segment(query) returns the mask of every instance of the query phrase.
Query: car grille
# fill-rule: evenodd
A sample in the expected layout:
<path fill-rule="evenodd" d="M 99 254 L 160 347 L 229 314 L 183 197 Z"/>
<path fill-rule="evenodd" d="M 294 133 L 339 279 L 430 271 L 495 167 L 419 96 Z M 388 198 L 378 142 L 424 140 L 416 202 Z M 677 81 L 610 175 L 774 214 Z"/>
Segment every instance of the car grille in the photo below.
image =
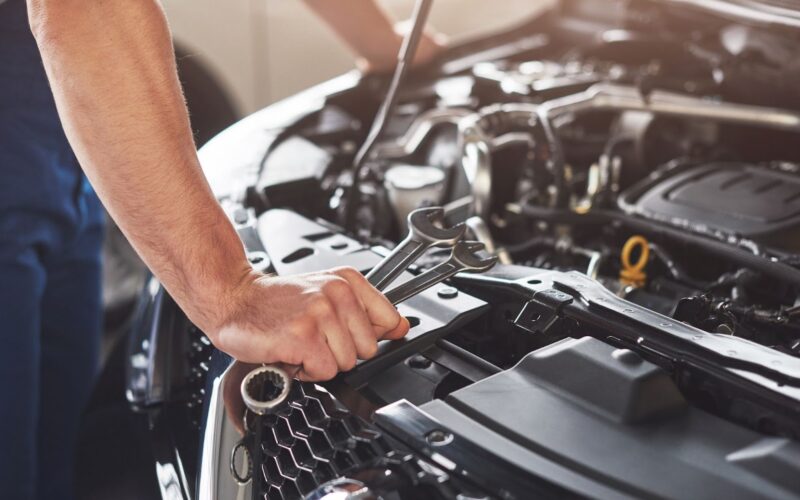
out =
<path fill-rule="evenodd" d="M 356 470 L 376 465 L 387 457 L 395 454 L 391 446 L 383 435 L 362 419 L 351 414 L 337 403 L 330 394 L 309 383 L 295 383 L 290 394 L 289 404 L 282 407 L 277 413 L 263 416 L 254 422 L 261 434 L 261 451 L 255 469 L 262 472 L 254 478 L 256 489 L 265 499 L 288 499 L 301 498 L 318 486 L 334 478 L 345 476 Z"/>
<path fill-rule="evenodd" d="M 287 402 L 270 415 L 258 416 L 248 412 L 248 430 L 253 438 L 252 443 L 259 443 L 257 451 L 248 446 L 253 463 L 253 498 L 268 500 L 289 500 L 302 498 L 323 484 L 337 478 L 350 477 L 360 478 L 376 471 L 383 477 L 386 470 L 391 469 L 398 480 L 392 486 L 405 490 L 407 494 L 396 498 L 455 498 L 472 488 L 451 477 L 437 467 L 422 461 L 400 443 L 386 436 L 372 424 L 351 413 L 329 393 L 316 384 L 296 382 L 292 385 Z M 214 348 L 206 336 L 189 322 L 187 329 L 189 342 L 186 343 L 187 369 L 186 402 L 191 429 L 200 430 L 206 382 Z M 479 498 L 485 498 L 484 494 L 470 495 Z"/>

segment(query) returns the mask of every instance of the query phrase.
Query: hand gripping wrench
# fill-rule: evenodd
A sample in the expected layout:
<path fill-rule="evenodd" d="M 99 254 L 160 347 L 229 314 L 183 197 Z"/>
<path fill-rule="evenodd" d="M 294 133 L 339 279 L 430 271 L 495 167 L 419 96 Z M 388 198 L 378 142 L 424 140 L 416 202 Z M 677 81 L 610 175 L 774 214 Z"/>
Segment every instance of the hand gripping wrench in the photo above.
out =
<path fill-rule="evenodd" d="M 449 259 L 403 283 L 385 293 L 390 302 L 395 305 L 445 280 L 460 272 L 485 272 L 495 265 L 498 257 L 494 256 L 486 258 L 479 257 L 476 252 L 484 249 L 484 244 L 479 242 L 463 241 L 457 243 L 453 248 L 451 255 Z"/>
<path fill-rule="evenodd" d="M 429 248 L 434 247 L 452 247 L 464 236 L 465 226 L 460 224 L 450 228 L 443 228 L 434 224 L 443 220 L 444 210 L 438 207 L 416 209 L 408 215 L 409 235 L 366 275 L 367 280 L 378 290 L 383 290 Z"/>
<path fill-rule="evenodd" d="M 381 291 L 402 273 L 405 269 L 428 249 L 435 246 L 453 246 L 463 237 L 466 227 L 462 224 L 449 228 L 438 227 L 434 223 L 442 221 L 444 213 L 442 208 L 434 207 L 415 210 L 408 217 L 409 235 L 366 276 L 372 285 Z M 299 366 L 284 367 L 276 365 L 264 365 L 253 370 L 242 380 L 240 391 L 247 408 L 259 415 L 267 413 L 283 403 L 288 397 L 293 379 L 300 370 Z M 438 281 L 433 281 L 416 292 L 412 291 L 410 295 L 402 297 L 398 302 L 433 285 Z M 454 274 L 457 270 L 448 275 L 443 275 L 440 281 Z M 438 269 L 441 265 L 431 270 Z"/>

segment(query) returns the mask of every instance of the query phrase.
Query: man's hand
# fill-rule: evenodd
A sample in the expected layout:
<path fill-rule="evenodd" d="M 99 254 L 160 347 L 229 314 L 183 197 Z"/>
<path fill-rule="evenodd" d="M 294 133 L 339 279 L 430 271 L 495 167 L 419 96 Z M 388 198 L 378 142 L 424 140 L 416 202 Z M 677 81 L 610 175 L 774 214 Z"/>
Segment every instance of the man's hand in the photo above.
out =
<path fill-rule="evenodd" d="M 265 276 L 254 273 L 248 275 L 231 295 L 229 302 L 232 306 L 218 325 L 203 328 L 216 346 L 242 362 L 282 363 L 301 366 L 300 377 L 307 380 L 328 380 L 339 372 L 353 369 L 357 359 L 369 359 L 376 354 L 378 340 L 402 338 L 408 331 L 410 323 L 397 312 L 394 306 L 355 269 L 344 267 L 329 271 L 282 278 Z"/>

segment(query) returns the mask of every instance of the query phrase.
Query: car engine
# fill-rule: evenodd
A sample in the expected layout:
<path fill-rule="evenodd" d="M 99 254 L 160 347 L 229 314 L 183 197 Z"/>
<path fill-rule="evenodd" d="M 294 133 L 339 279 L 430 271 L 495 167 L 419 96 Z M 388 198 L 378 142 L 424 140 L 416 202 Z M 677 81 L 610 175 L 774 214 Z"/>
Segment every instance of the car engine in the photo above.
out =
<path fill-rule="evenodd" d="M 378 355 L 326 384 L 295 384 L 285 408 L 264 416 L 249 415 L 234 395 L 248 367 L 232 363 L 183 317 L 155 283 L 145 295 L 140 323 L 188 333 L 155 340 L 149 326 L 133 337 L 131 359 L 152 361 L 130 367 L 128 399 L 145 411 L 167 401 L 187 424 L 176 439 L 200 498 L 247 487 L 254 498 L 295 498 L 368 488 L 376 498 L 685 497 L 796 498 L 800 488 L 800 232 L 800 95 L 777 70 L 796 71 L 790 37 L 708 12 L 667 7 L 673 2 L 573 2 L 567 2 L 488 45 L 469 44 L 432 68 L 419 71 L 402 87 L 385 131 L 357 170 L 352 165 L 387 86 L 386 78 L 346 76 L 244 120 L 213 140 L 200 152 L 208 177 L 240 234 L 254 266 L 285 275 L 347 264 L 365 272 L 405 235 L 407 214 L 418 207 L 443 206 L 449 222 L 459 222 L 501 262 L 485 275 L 462 274 L 398 306 L 414 327 L 405 341 L 383 344 Z M 419 261 L 415 273 L 440 263 L 448 253 L 432 250 Z M 162 357 L 183 368 L 159 373 Z M 224 413 L 238 431 L 223 431 Z"/>

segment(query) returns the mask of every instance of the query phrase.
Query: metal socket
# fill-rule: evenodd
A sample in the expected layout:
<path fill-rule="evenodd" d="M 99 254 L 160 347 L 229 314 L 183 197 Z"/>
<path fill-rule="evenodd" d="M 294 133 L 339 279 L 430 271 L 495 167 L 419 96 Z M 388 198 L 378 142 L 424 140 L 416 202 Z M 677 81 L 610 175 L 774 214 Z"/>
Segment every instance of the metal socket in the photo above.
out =
<path fill-rule="evenodd" d="M 287 398 L 291 387 L 292 379 L 284 369 L 271 365 L 265 365 L 253 370 L 244 377 L 241 384 L 241 394 L 247 408 L 255 414 L 263 415 L 284 402 Z"/>

